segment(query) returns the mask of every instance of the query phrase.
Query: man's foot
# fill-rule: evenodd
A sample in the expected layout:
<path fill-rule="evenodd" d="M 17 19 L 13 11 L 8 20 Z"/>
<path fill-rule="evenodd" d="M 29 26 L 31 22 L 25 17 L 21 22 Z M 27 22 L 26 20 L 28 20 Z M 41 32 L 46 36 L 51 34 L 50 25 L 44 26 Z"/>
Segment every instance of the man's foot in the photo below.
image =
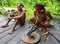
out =
<path fill-rule="evenodd" d="M 45 34 L 43 35 L 47 35 L 49 32 L 47 31 L 43 33 Z"/>
<path fill-rule="evenodd" d="M 43 41 L 45 42 L 49 34 L 48 30 L 47 32 L 44 32 L 44 37 Z"/>
<path fill-rule="evenodd" d="M 9 34 L 12 34 L 16 31 L 12 29 L 12 30 L 9 31 Z"/>
<path fill-rule="evenodd" d="M 1 28 L 8 27 L 8 25 L 4 25 L 2 26 L 1 27 Z"/>

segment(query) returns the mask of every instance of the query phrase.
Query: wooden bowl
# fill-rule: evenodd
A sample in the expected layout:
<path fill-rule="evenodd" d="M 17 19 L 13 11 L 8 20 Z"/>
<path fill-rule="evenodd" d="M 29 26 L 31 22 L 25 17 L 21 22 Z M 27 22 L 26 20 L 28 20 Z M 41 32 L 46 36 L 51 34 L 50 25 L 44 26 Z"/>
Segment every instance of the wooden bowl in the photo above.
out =
<path fill-rule="evenodd" d="M 33 32 L 32 35 L 32 37 L 27 36 L 27 32 L 24 32 L 22 36 L 22 40 L 27 43 L 34 44 L 32 43 L 37 43 L 40 39 L 40 34 L 36 33 L 38 32 Z"/>

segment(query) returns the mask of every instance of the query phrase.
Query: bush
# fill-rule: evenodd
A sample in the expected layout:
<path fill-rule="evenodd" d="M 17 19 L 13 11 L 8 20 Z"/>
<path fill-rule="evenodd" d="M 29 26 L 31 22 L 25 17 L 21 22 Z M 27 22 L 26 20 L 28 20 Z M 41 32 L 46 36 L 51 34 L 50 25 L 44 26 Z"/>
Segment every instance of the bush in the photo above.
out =
<path fill-rule="evenodd" d="M 52 14 L 57 14 L 57 10 L 59 10 L 60 8 L 60 3 L 56 0 L 0 0 L 0 6 L 3 7 L 9 7 L 16 8 L 17 2 L 19 2 L 23 3 L 25 7 L 23 8 L 27 10 L 26 12 L 27 16 L 27 20 L 28 19 L 32 16 L 33 16 L 34 10 L 33 12 L 33 8 L 36 3 L 40 3 L 44 5 L 47 11 L 49 11 L 54 18 L 54 15 Z M 3 14 L 4 14 L 4 13 L 3 12 Z"/>

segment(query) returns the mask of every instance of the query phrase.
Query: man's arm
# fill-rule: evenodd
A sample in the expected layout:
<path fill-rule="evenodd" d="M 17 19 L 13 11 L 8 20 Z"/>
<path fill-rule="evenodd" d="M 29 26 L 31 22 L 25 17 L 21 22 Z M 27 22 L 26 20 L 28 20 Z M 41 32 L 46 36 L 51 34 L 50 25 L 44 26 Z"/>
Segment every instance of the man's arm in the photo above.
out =
<path fill-rule="evenodd" d="M 9 13 L 8 17 L 10 17 L 14 16 L 15 13 L 17 13 L 17 11 L 13 11 L 12 13 Z"/>
<path fill-rule="evenodd" d="M 11 16 L 14 16 L 15 13 L 17 13 L 17 11 L 15 11 L 11 13 Z"/>
<path fill-rule="evenodd" d="M 47 21 L 50 21 L 52 18 L 51 14 L 48 12 L 47 13 Z"/>
<path fill-rule="evenodd" d="M 22 14 L 17 16 L 13 17 L 14 19 L 21 18 L 25 13 L 23 10 Z"/>

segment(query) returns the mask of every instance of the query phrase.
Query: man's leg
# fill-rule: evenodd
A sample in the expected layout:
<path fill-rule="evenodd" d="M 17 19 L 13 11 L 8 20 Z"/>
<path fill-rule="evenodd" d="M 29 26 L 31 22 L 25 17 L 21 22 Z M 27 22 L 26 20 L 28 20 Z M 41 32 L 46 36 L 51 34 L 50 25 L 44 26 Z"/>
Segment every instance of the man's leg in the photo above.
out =
<path fill-rule="evenodd" d="M 46 32 L 47 30 L 48 26 L 49 28 L 50 22 L 46 21 L 45 21 L 43 23 L 43 27 Z"/>
<path fill-rule="evenodd" d="M 2 27 L 7 27 L 9 23 L 11 20 L 12 19 L 8 19 L 7 23 L 4 25 L 0 27 L 4 28 Z"/>
<path fill-rule="evenodd" d="M 2 27 L 8 27 L 9 22 L 13 19 L 10 19 L 9 16 L 12 17 L 14 17 L 14 15 L 10 15 L 8 16 L 8 20 L 6 24 L 0 27 L 4 28 Z"/>
<path fill-rule="evenodd" d="M 35 18 L 31 18 L 30 20 L 30 24 L 31 23 L 35 24 L 36 20 Z"/>
<path fill-rule="evenodd" d="M 48 25 L 48 23 L 44 22 L 43 27 L 44 32 L 43 35 L 43 39 L 45 43 L 47 36 L 48 38 L 49 33 L 47 29 Z"/>
<path fill-rule="evenodd" d="M 10 30 L 9 34 L 13 34 L 15 30 L 16 25 L 18 24 L 18 20 L 17 20 L 14 25 L 13 29 Z"/>

